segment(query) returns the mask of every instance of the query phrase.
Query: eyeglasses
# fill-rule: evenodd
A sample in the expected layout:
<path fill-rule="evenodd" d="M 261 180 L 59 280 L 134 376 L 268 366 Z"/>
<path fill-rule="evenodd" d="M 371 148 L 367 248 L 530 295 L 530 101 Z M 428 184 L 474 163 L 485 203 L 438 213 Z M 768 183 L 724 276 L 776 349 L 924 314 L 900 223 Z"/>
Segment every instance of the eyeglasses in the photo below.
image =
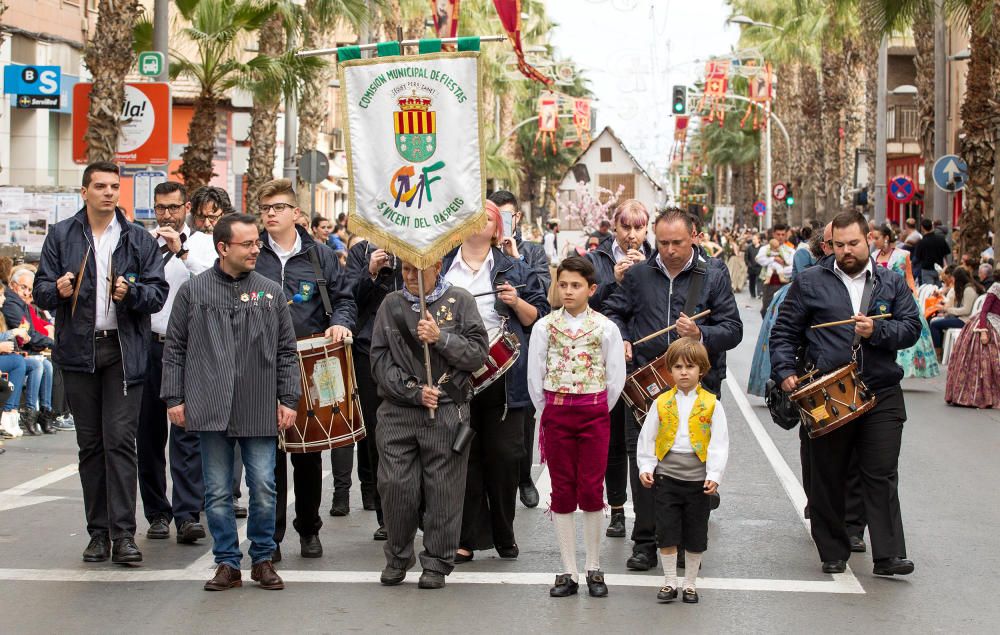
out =
<path fill-rule="evenodd" d="M 168 205 L 158 204 L 153 206 L 156 213 L 161 213 L 168 212 L 172 214 L 175 213 L 184 208 L 184 204 L 174 204 Z"/>
<path fill-rule="evenodd" d="M 281 213 L 288 209 L 292 209 L 296 207 L 295 205 L 286 203 L 279 202 L 274 204 L 262 204 L 257 207 L 260 214 L 265 215 L 272 211 L 276 213 Z"/>
<path fill-rule="evenodd" d="M 211 214 L 206 214 L 204 213 L 198 214 L 198 217 L 206 220 L 217 221 L 223 216 L 222 212 Z"/>
<path fill-rule="evenodd" d="M 240 242 L 228 242 L 225 244 L 232 245 L 237 245 L 246 249 L 250 249 L 255 246 L 259 249 L 263 248 L 264 242 L 259 239 L 257 240 L 252 240 Z"/>

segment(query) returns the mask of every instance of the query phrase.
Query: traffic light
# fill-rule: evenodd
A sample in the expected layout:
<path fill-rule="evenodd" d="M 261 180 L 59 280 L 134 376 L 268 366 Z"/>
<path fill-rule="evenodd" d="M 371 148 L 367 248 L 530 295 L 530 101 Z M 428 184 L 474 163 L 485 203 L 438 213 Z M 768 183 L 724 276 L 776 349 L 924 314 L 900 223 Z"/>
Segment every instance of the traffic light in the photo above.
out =
<path fill-rule="evenodd" d="M 687 107 L 687 87 L 683 85 L 674 85 L 672 91 L 672 113 L 675 115 L 682 115 L 686 113 Z"/>
<path fill-rule="evenodd" d="M 795 201 L 791 185 L 788 185 L 786 191 L 785 200 L 784 198 L 785 203 L 788 207 L 792 207 L 794 205 Z"/>

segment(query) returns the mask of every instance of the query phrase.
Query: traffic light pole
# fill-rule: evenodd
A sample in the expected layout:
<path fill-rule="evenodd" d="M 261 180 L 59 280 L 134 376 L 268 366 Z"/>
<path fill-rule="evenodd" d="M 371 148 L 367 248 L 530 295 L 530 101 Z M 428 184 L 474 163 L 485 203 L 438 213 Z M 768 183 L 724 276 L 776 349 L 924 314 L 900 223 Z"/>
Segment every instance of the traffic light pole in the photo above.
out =
<path fill-rule="evenodd" d="M 772 174 L 771 145 L 771 125 L 765 126 L 764 143 L 764 193 L 765 207 L 764 226 L 769 229 L 772 225 L 773 217 Z"/>

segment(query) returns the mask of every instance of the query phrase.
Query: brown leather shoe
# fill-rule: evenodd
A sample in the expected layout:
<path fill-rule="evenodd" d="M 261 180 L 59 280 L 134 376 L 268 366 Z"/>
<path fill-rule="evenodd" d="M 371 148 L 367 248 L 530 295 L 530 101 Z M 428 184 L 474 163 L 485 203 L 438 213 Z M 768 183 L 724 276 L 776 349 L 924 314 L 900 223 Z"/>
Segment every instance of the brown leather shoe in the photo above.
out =
<path fill-rule="evenodd" d="M 222 591 L 242 586 L 241 577 L 241 572 L 225 564 L 219 564 L 216 570 L 215 576 L 204 584 L 205 591 Z"/>
<path fill-rule="evenodd" d="M 253 565 L 251 572 L 251 578 L 259 583 L 260 588 L 268 590 L 279 590 L 284 589 L 284 584 L 282 579 L 276 572 L 271 561 L 263 561 Z"/>

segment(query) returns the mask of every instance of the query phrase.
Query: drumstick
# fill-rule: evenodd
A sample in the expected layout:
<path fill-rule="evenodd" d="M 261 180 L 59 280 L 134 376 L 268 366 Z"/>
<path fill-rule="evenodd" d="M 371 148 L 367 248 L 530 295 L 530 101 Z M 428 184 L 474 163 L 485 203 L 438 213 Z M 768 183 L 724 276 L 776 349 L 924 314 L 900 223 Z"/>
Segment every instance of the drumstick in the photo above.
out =
<path fill-rule="evenodd" d="M 812 329 L 823 328 L 850 324 L 854 323 L 854 318 L 842 320 L 823 323 L 811 326 Z M 873 316 L 867 316 L 874 320 L 878 319 L 891 318 L 893 314 L 887 313 Z"/>
<path fill-rule="evenodd" d="M 84 273 L 91 249 L 89 242 L 85 254 L 85 255 L 82 261 L 76 278 L 72 297 L 71 316 L 75 315 L 75 311 Z"/>
<path fill-rule="evenodd" d="M 633 342 L 633 347 L 660 336 L 675 329 L 677 325 L 676 323 L 672 325 L 644 337 L 637 341 Z M 695 320 L 702 318 L 710 314 L 711 310 L 706 310 L 691 316 L 690 319 Z"/>
<path fill-rule="evenodd" d="M 474 297 L 479 297 L 483 296 L 497 294 L 501 290 L 497 289 L 491 291 L 478 293 L 471 296 Z M 526 286 L 526 284 L 518 285 L 512 287 L 515 289 L 520 289 Z"/>

